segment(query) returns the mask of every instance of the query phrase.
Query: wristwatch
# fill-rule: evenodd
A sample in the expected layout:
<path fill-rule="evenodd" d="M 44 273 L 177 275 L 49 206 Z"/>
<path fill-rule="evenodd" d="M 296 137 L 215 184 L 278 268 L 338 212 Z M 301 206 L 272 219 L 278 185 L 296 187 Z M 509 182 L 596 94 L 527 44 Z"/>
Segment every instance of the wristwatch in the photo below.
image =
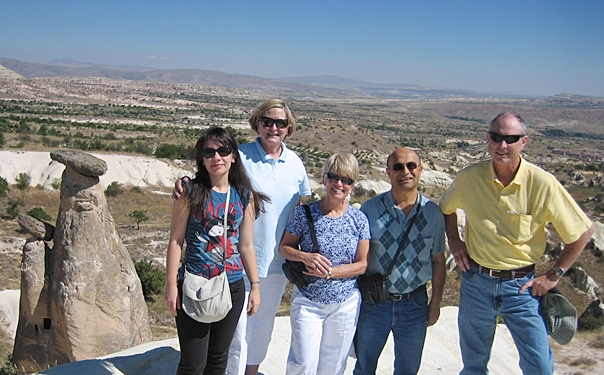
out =
<path fill-rule="evenodd" d="M 559 267 L 555 268 L 553 268 L 548 271 L 548 273 L 550 272 L 558 278 L 555 280 L 560 280 L 565 273 L 565 271 L 563 268 Z"/>
<path fill-rule="evenodd" d="M 332 269 L 331 266 L 326 276 L 326 279 L 331 279 L 332 277 Z"/>

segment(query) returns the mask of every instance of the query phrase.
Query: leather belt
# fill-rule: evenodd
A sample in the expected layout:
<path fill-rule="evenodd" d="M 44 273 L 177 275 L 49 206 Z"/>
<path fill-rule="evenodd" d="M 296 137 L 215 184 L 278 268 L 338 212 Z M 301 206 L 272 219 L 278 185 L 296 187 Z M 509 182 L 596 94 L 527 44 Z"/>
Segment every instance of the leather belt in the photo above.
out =
<path fill-rule="evenodd" d="M 389 293 L 390 299 L 394 301 L 399 301 L 403 299 L 406 299 L 417 294 L 426 290 L 426 284 L 423 284 L 414 290 L 410 292 L 402 294 L 397 294 Z"/>
<path fill-rule="evenodd" d="M 525 277 L 528 273 L 532 272 L 536 268 L 534 264 L 524 267 L 516 269 L 510 270 L 498 270 L 492 269 L 482 266 L 476 262 L 472 259 L 470 259 L 470 263 L 476 267 L 479 273 L 485 273 L 492 277 L 497 278 L 503 278 L 512 279 Z"/>

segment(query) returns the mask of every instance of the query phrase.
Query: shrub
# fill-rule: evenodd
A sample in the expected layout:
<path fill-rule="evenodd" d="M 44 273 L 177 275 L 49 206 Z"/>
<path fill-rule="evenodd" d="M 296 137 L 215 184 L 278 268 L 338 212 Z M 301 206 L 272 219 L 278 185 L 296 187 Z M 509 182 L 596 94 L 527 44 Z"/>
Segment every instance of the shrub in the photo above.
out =
<path fill-rule="evenodd" d="M 21 190 L 24 190 L 28 188 L 31 182 L 31 177 L 26 173 L 19 173 L 15 179 L 17 188 Z"/>
<path fill-rule="evenodd" d="M 1 366 L 0 367 L 0 375 L 16 375 L 18 374 L 17 369 L 17 367 L 15 363 L 13 363 L 11 354 L 10 356 L 9 354 L 4 360 Z"/>
<path fill-rule="evenodd" d="M 122 185 L 118 182 L 116 181 L 112 181 L 108 186 L 105 192 L 106 195 L 110 197 L 114 197 L 118 195 L 123 193 L 123 189 Z"/>
<path fill-rule="evenodd" d="M 152 265 L 151 261 L 145 260 L 137 261 L 139 262 L 134 261 L 134 265 L 142 286 L 143 293 L 145 300 L 152 299 L 152 296 L 163 293 L 165 282 L 165 273 L 157 267 Z"/>
<path fill-rule="evenodd" d="M 27 214 L 28 215 L 41 221 L 49 222 L 52 221 L 52 217 L 47 213 L 46 213 L 42 207 L 36 207 L 26 212 Z"/>
<path fill-rule="evenodd" d="M 143 192 L 142 188 L 138 186 L 132 186 L 132 188 L 130 189 L 132 192 L 139 193 L 139 194 Z"/>
<path fill-rule="evenodd" d="M 53 179 L 50 185 L 51 185 L 52 188 L 56 190 L 60 189 L 62 182 L 62 178 L 53 178 Z"/>
<path fill-rule="evenodd" d="M 20 207 L 24 207 L 25 205 L 24 198 L 20 197 L 21 198 L 13 199 L 9 199 L 6 210 L 7 214 L 13 219 L 14 219 L 19 216 L 20 212 Z"/>
<path fill-rule="evenodd" d="M 8 182 L 4 177 L 0 177 L 0 197 L 7 197 L 10 190 Z"/>
<path fill-rule="evenodd" d="M 586 316 L 582 318 L 579 318 L 578 325 L 578 330 L 587 331 L 593 331 L 603 326 L 604 326 L 604 316 L 597 317 L 593 316 Z"/>
<path fill-rule="evenodd" d="M 192 150 L 189 148 L 181 144 L 176 145 L 172 144 L 168 144 L 162 143 L 164 144 L 159 145 L 156 150 L 154 154 L 155 158 L 178 159 L 190 159 Z"/>

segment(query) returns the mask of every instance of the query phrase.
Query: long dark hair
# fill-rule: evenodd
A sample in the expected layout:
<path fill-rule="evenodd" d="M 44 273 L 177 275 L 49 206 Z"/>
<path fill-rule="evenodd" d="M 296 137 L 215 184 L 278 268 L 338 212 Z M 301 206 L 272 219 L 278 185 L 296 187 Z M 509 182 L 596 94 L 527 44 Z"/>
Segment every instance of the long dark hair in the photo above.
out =
<path fill-rule="evenodd" d="M 229 182 L 231 186 L 235 188 L 243 199 L 247 199 L 248 194 L 253 197 L 254 203 L 254 216 L 257 218 L 261 212 L 264 212 L 264 202 L 271 201 L 265 194 L 258 192 L 254 189 L 241 161 L 238 152 L 238 145 L 233 135 L 221 127 L 214 127 L 203 133 L 196 144 L 194 154 L 197 167 L 195 178 L 191 180 L 190 203 L 192 212 L 200 212 L 202 216 L 206 216 L 206 203 L 210 196 L 212 187 L 210 177 L 206 168 L 203 162 L 203 149 L 207 141 L 211 139 L 216 141 L 225 146 L 230 147 L 235 157 L 229 171 Z"/>

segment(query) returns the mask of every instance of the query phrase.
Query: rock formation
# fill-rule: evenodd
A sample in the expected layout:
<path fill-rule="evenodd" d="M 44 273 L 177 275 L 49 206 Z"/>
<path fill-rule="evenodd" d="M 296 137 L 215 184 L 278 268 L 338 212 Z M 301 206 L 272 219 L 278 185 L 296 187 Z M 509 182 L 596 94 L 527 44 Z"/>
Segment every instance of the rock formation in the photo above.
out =
<path fill-rule="evenodd" d="M 147 310 L 140 282 L 129 255 L 119 237 L 108 209 L 99 177 L 106 172 L 107 166 L 104 161 L 84 153 L 72 151 L 56 151 L 51 153 L 51 158 L 66 165 L 62 178 L 60 209 L 55 227 L 26 216 L 20 217 L 19 224 L 33 236 L 24 244 L 22 266 L 20 311 L 12 361 L 27 372 L 36 371 L 67 362 L 98 357 L 147 342 L 151 339 Z"/>

